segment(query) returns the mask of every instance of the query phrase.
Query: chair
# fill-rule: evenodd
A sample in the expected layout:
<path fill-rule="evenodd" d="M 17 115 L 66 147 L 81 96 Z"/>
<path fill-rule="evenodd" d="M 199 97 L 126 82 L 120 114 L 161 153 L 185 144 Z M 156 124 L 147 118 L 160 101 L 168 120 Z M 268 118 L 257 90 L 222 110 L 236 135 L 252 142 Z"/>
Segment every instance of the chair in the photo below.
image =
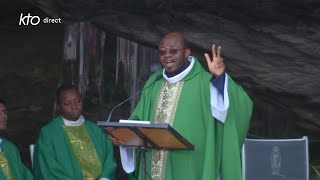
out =
<path fill-rule="evenodd" d="M 297 139 L 245 139 L 245 141 L 242 150 L 242 158 L 243 180 L 281 180 L 285 179 L 292 180 L 309 180 L 309 162 L 308 143 L 308 139 L 305 135 L 304 137 Z"/>

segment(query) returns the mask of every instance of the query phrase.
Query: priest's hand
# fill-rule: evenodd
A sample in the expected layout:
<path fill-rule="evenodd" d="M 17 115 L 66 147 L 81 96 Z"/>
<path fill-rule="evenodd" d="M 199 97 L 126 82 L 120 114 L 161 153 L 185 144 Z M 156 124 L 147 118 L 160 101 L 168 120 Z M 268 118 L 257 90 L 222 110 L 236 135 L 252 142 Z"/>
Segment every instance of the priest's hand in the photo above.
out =
<path fill-rule="evenodd" d="M 109 135 L 108 136 L 110 140 L 111 140 L 112 144 L 117 146 L 121 145 L 125 144 L 124 143 L 116 138 L 114 138 Z"/>
<path fill-rule="evenodd" d="M 204 55 L 207 61 L 209 71 L 216 77 L 220 76 L 225 70 L 225 65 L 221 56 L 221 46 L 218 46 L 217 50 L 216 52 L 215 45 L 214 43 L 212 46 L 212 60 L 207 52 Z"/>

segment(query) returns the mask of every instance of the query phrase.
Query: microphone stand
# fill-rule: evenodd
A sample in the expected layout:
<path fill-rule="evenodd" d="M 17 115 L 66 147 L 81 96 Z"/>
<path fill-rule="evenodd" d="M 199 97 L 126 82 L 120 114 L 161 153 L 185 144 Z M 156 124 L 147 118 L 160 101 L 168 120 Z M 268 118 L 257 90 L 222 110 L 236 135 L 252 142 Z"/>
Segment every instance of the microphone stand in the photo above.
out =
<path fill-rule="evenodd" d="M 138 130 L 134 128 L 131 128 L 131 130 L 135 132 L 143 141 L 143 146 L 139 147 L 138 147 L 141 153 L 141 157 L 140 158 L 142 166 L 142 180 L 146 180 L 146 153 L 148 149 L 147 145 L 148 141 L 153 147 L 157 147 L 158 148 L 154 143 Z"/>
<path fill-rule="evenodd" d="M 150 85 L 145 88 L 144 88 L 135 94 L 136 95 L 131 96 L 122 102 L 120 103 L 111 110 L 108 117 L 107 122 L 110 122 L 110 119 L 114 110 L 120 106 L 134 97 L 135 97 L 139 94 L 145 90 L 149 88 L 153 85 L 154 85 L 156 81 L 160 80 L 163 76 L 162 75 L 158 75 L 155 79 Z"/>
<path fill-rule="evenodd" d="M 107 122 L 109 122 L 112 114 L 115 109 L 120 106 L 126 102 L 130 100 L 137 95 L 141 93 L 144 89 L 141 90 L 136 94 L 135 95 L 128 98 L 124 101 L 120 103 L 111 110 L 108 117 Z"/>

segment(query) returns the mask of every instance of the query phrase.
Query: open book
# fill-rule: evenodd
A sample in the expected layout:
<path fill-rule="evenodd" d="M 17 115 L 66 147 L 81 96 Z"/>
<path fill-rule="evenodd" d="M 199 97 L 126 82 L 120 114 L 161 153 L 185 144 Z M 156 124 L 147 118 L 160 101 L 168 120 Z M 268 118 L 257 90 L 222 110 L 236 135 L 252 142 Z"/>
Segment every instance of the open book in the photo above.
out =
<path fill-rule="evenodd" d="M 119 123 L 130 123 L 145 124 L 150 124 L 150 121 L 146 121 L 132 120 L 125 120 L 121 119 L 120 121 L 119 119 Z"/>

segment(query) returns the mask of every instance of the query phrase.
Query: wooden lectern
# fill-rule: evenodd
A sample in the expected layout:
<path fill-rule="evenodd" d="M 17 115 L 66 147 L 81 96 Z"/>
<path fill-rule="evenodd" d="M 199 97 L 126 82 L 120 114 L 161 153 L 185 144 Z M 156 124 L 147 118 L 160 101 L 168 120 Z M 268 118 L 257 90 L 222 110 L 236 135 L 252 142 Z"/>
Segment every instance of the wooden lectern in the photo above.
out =
<path fill-rule="evenodd" d="M 140 149 L 142 154 L 141 158 L 142 164 L 142 179 L 145 180 L 146 175 L 145 156 L 145 152 L 150 149 L 154 149 L 158 150 L 162 149 L 167 150 L 173 149 L 178 150 L 190 150 L 190 151 L 194 150 L 194 146 L 168 124 L 166 123 L 152 123 L 148 124 L 134 123 L 124 123 L 112 122 L 100 121 L 96 124 L 105 128 L 106 133 L 112 137 L 117 139 L 122 142 L 124 147 L 136 147 Z"/>

